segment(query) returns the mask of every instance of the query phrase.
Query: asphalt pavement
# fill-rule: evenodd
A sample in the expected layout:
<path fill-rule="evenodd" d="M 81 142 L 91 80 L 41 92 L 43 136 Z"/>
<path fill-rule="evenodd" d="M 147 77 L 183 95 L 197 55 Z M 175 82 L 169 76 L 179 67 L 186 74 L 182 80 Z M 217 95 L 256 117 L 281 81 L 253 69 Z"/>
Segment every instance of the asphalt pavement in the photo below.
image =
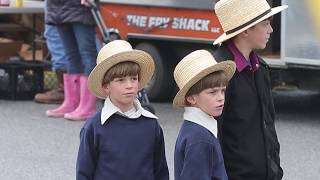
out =
<path fill-rule="evenodd" d="M 58 119 L 45 117 L 45 109 L 54 108 L 56 105 L 39 104 L 32 101 L 14 101 L 0 100 L 0 180 L 68 180 L 75 179 L 75 165 L 79 142 L 79 132 L 84 122 L 74 122 L 59 118 Z M 320 180 L 320 145 L 319 141 L 320 137 L 320 110 L 319 112 L 320 99 L 318 95 L 305 95 L 287 94 L 284 96 L 279 93 L 275 101 L 277 110 L 276 128 L 281 146 L 281 163 L 285 173 L 284 180 Z M 167 160 L 170 170 L 171 179 L 173 179 L 173 151 L 176 138 L 182 118 L 182 109 L 173 109 L 170 103 L 153 103 L 165 136 Z"/>

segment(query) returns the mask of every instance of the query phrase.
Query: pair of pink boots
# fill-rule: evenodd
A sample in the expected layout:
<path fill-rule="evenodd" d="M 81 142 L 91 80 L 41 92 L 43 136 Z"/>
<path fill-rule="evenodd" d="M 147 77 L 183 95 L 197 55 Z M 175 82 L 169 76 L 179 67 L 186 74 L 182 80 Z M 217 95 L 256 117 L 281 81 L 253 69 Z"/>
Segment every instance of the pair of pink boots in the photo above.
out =
<path fill-rule="evenodd" d="M 64 77 L 64 91 L 65 95 L 63 103 L 59 107 L 55 109 L 45 111 L 48 117 L 63 117 L 70 120 L 85 120 L 91 116 L 96 112 L 96 97 L 91 94 L 88 89 L 87 85 L 88 77 L 82 75 L 76 74 L 64 74 L 63 79 Z"/>

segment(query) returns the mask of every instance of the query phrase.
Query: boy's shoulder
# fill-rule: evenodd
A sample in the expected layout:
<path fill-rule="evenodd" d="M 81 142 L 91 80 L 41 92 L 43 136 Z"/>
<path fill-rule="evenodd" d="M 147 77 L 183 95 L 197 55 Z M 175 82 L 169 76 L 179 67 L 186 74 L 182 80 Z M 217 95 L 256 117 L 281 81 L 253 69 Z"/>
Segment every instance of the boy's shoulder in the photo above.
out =
<path fill-rule="evenodd" d="M 212 53 L 212 54 L 215 58 L 217 62 L 220 62 L 228 60 L 233 60 L 234 58 L 231 52 L 227 46 L 226 43 L 223 43 L 223 44 L 215 49 Z"/>
<path fill-rule="evenodd" d="M 209 130 L 202 126 L 193 122 L 186 120 L 184 120 L 180 130 L 180 136 L 182 139 L 186 139 L 190 142 L 188 143 L 206 142 L 212 144 L 215 137 Z"/>
<path fill-rule="evenodd" d="M 83 126 L 83 128 L 91 128 L 96 126 L 100 124 L 101 124 L 101 111 L 99 111 L 95 113 L 92 117 L 88 118 Z"/>
<path fill-rule="evenodd" d="M 142 115 L 136 120 L 140 121 L 140 123 L 153 124 L 153 126 L 159 126 L 160 128 L 160 124 L 156 118 L 149 117 Z"/>

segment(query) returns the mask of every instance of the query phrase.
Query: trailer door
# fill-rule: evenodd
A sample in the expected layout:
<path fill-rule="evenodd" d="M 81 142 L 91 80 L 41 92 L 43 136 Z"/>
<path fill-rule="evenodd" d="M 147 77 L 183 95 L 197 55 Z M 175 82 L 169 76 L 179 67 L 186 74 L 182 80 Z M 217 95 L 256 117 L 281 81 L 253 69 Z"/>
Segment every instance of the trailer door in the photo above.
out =
<path fill-rule="evenodd" d="M 281 59 L 283 59 L 287 65 L 319 66 L 320 66 L 320 13 L 319 9 L 320 5 L 320 0 L 283 0 L 283 4 L 287 4 L 289 7 L 286 13 L 282 13 L 282 17 L 281 46 Z"/>

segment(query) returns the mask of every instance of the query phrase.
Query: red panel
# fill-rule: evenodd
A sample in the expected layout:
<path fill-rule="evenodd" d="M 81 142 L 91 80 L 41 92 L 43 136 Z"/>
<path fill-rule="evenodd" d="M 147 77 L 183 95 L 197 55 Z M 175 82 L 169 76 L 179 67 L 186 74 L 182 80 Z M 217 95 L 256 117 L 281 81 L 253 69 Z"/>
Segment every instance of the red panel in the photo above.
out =
<path fill-rule="evenodd" d="M 108 28 L 117 28 L 120 32 L 120 36 L 125 39 L 128 33 L 137 33 L 147 35 L 167 36 L 175 38 L 192 38 L 209 40 L 211 41 L 217 38 L 222 32 L 221 27 L 214 12 L 208 10 L 186 9 L 181 9 L 160 7 L 140 6 L 131 5 L 113 4 L 102 3 L 100 7 L 102 15 Z"/>

